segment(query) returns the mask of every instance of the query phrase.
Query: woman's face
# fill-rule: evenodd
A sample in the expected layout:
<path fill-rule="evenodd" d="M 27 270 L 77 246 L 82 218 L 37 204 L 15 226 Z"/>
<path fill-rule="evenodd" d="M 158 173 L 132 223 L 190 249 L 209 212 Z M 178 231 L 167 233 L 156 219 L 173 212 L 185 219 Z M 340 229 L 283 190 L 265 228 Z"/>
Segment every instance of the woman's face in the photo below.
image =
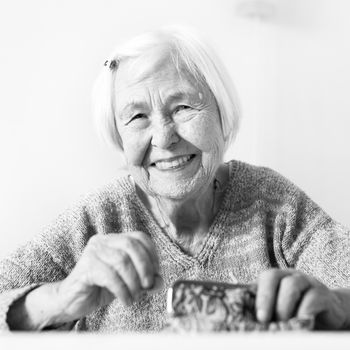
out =
<path fill-rule="evenodd" d="M 197 196 L 211 184 L 214 178 L 216 171 L 222 160 L 224 146 L 218 110 L 214 96 L 206 85 L 198 82 L 184 69 L 176 69 L 167 56 L 160 59 L 149 67 L 140 71 L 132 61 L 122 62 L 116 74 L 116 99 L 115 107 L 117 127 L 121 137 L 124 153 L 130 173 L 136 182 L 147 194 L 176 199 L 184 199 Z"/>

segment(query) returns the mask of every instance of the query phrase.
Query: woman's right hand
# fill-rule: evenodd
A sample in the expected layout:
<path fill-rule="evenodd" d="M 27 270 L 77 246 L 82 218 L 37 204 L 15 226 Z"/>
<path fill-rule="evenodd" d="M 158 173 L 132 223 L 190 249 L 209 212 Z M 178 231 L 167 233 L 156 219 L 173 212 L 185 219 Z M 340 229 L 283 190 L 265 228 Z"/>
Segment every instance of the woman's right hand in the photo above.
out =
<path fill-rule="evenodd" d="M 97 235 L 90 239 L 81 257 L 72 271 L 67 278 L 57 284 L 56 293 L 61 310 L 61 314 L 58 318 L 60 322 L 67 322 L 75 320 L 90 313 L 100 307 L 108 304 L 115 298 L 125 305 L 129 305 L 138 299 L 142 291 L 153 289 L 159 285 L 161 281 L 159 274 L 159 263 L 155 248 L 150 238 L 142 232 L 137 231 L 119 234 Z"/>

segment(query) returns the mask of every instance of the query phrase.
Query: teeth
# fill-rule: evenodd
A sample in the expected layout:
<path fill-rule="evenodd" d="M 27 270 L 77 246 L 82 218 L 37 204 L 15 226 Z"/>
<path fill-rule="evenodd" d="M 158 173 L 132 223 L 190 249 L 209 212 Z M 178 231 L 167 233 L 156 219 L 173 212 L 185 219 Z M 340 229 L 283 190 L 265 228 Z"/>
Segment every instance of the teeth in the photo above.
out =
<path fill-rule="evenodd" d="M 159 169 L 163 170 L 175 168 L 184 164 L 190 160 L 191 158 L 191 156 L 189 155 L 187 156 L 180 157 L 170 161 L 159 161 L 155 163 L 155 166 Z"/>

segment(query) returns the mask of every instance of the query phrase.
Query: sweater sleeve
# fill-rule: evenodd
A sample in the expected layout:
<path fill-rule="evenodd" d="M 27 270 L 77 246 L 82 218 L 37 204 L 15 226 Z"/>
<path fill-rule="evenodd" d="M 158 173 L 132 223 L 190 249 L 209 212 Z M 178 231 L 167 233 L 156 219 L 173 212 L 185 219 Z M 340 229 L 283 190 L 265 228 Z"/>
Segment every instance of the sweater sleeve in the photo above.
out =
<path fill-rule="evenodd" d="M 302 191 L 295 187 L 293 198 L 285 207 L 281 214 L 276 221 L 277 233 L 275 237 L 275 247 L 280 261 L 284 261 L 286 267 L 295 268 L 318 279 L 330 288 L 341 287 L 350 288 L 350 230 L 344 226 L 336 222 L 315 203 Z"/>
<path fill-rule="evenodd" d="M 64 279 L 70 272 L 76 263 L 87 241 L 94 232 L 87 215 L 81 206 L 74 209 L 69 209 L 42 233 L 26 244 L 20 247 L 10 255 L 0 261 L 0 330 L 9 330 L 7 322 L 7 314 L 11 304 L 35 288 L 42 284 L 58 281 Z M 66 324 L 61 327 L 65 329 Z"/>

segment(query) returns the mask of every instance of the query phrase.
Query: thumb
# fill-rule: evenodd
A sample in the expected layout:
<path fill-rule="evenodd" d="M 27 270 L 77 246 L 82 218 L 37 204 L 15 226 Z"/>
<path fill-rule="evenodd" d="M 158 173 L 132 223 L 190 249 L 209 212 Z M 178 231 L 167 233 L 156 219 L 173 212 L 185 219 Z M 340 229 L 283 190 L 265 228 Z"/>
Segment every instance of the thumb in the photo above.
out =
<path fill-rule="evenodd" d="M 340 329 L 344 322 L 344 313 L 339 303 L 336 299 L 328 289 L 323 290 L 318 288 L 311 288 L 305 293 L 301 302 L 298 309 L 297 317 L 301 319 L 305 319 L 313 317 L 315 318 L 315 329 L 326 329 L 330 330 L 335 329 Z"/>

